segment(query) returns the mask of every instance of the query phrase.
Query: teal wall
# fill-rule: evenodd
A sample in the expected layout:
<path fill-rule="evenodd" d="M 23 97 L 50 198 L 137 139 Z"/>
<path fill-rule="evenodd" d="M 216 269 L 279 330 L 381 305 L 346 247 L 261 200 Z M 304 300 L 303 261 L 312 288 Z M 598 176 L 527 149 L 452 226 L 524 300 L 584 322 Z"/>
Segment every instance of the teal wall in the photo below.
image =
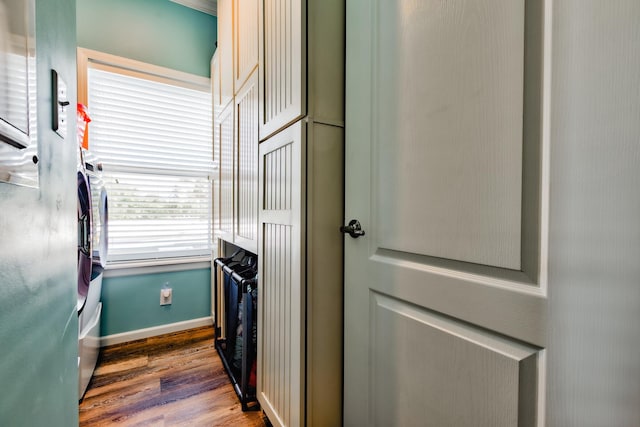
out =
<path fill-rule="evenodd" d="M 116 55 L 206 77 L 210 76 L 210 60 L 213 54 L 217 37 L 217 18 L 166 0 L 77 0 L 77 20 L 78 46 Z M 105 278 L 102 290 L 103 310 L 101 332 L 103 336 L 208 316 L 210 315 L 210 270 L 189 271 Z M 159 292 L 162 282 L 169 280 L 174 290 L 174 303 L 167 307 L 159 307 Z"/>
<path fill-rule="evenodd" d="M 217 38 L 217 18 L 166 0 L 77 0 L 77 20 L 78 46 L 108 53 L 206 77 L 210 76 L 210 60 L 214 52 Z"/>
<path fill-rule="evenodd" d="M 75 0 L 36 0 L 36 22 L 38 129 L 40 189 L 33 189 L 0 183 L 0 380 L 3 390 L 0 400 L 0 426 L 41 426 L 66 427 L 78 425 L 77 319 L 76 304 L 76 144 L 74 140 L 75 114 L 69 115 L 69 136 L 65 141 L 51 130 L 51 68 L 56 69 L 68 85 L 69 100 L 73 106 L 76 101 L 76 64 Z"/>
<path fill-rule="evenodd" d="M 101 335 L 104 336 L 209 316 L 211 315 L 210 303 L 211 299 L 210 286 L 210 268 L 181 271 L 104 278 L 102 292 L 103 310 L 101 324 Z M 160 292 L 165 282 L 169 282 L 173 293 L 171 305 L 160 306 Z"/>

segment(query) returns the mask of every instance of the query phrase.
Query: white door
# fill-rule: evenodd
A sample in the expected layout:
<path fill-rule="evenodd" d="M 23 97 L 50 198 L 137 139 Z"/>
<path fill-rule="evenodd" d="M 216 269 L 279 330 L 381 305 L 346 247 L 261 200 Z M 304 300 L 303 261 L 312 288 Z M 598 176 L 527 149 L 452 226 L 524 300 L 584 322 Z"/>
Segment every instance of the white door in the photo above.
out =
<path fill-rule="evenodd" d="M 542 2 L 518 0 L 440 1 L 348 0 L 347 4 L 346 221 L 358 219 L 365 234 L 359 237 L 345 236 L 345 363 L 344 421 L 347 426 L 533 426 L 541 416 L 544 362 L 546 293 L 546 146 L 543 140 L 542 94 L 545 50 Z"/>

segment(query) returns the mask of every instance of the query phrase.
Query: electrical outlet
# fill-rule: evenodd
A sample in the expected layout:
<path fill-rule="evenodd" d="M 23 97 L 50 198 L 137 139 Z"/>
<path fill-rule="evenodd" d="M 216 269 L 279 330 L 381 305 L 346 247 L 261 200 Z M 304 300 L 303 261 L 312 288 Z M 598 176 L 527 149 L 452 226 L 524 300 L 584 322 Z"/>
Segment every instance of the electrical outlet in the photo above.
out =
<path fill-rule="evenodd" d="M 162 288 L 160 294 L 160 304 L 161 306 L 166 305 L 171 305 L 172 303 L 172 289 L 170 288 Z"/>

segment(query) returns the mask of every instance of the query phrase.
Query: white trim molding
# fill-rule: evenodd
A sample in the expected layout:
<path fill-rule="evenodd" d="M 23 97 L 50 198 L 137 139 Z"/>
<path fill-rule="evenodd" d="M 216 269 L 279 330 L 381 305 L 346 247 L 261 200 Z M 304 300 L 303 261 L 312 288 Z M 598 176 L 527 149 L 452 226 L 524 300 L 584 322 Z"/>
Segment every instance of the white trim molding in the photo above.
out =
<path fill-rule="evenodd" d="M 200 318 L 147 328 L 110 335 L 101 337 L 100 342 L 101 347 L 105 347 L 113 345 L 156 336 L 185 330 L 200 327 L 213 325 L 213 321 L 212 317 L 209 316 Z"/>

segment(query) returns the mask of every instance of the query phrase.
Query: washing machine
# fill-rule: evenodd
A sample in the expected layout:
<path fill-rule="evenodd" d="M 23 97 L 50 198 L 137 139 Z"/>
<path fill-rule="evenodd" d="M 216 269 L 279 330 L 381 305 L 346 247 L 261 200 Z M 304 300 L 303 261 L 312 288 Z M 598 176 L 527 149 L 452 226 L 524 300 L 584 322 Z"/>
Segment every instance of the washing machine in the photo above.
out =
<path fill-rule="evenodd" d="M 100 348 L 100 324 L 102 305 L 100 300 L 103 276 L 108 250 L 108 198 L 102 177 L 102 164 L 90 153 L 83 150 L 81 157 L 82 161 L 78 173 L 79 188 L 78 193 L 79 263 L 78 278 L 79 282 L 78 289 L 79 354 L 79 395 L 82 399 L 95 368 Z M 80 184 L 80 177 L 81 173 L 86 179 L 86 184 Z M 89 221 L 83 219 L 87 208 Z M 88 274 L 85 266 L 89 264 Z"/>
<path fill-rule="evenodd" d="M 78 168 L 77 175 L 77 227 L 78 231 L 77 258 L 77 309 L 79 314 L 83 312 L 85 307 L 91 280 L 92 261 L 93 251 L 92 230 L 93 226 L 92 199 L 89 180 L 84 171 L 84 167 Z"/>

